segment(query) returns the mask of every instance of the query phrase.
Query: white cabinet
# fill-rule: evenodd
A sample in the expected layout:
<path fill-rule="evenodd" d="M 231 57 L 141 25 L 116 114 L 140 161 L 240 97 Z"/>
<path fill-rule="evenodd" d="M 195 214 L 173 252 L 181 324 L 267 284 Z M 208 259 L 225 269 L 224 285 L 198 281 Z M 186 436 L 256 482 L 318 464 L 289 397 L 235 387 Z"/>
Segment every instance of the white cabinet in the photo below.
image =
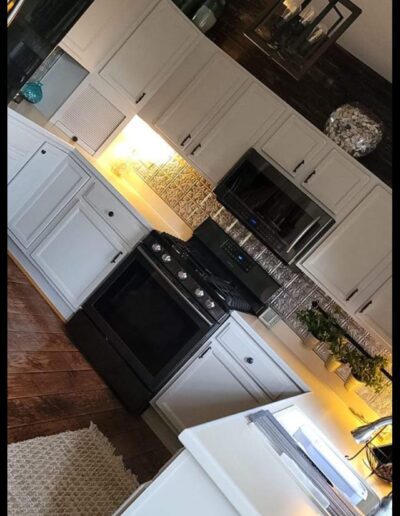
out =
<path fill-rule="evenodd" d="M 257 141 L 258 137 L 280 117 L 285 110 L 285 105 L 275 96 L 264 87 L 255 82 L 251 82 L 233 101 L 228 109 L 215 122 L 211 122 L 193 143 L 188 150 L 191 159 L 212 182 L 217 183 L 253 144 Z"/>
<path fill-rule="evenodd" d="M 292 176 L 299 175 L 305 171 L 311 172 L 310 168 L 315 161 L 315 157 L 323 150 L 327 142 L 326 138 L 322 133 L 298 116 L 293 113 L 265 143 L 261 143 L 260 148 L 261 152 L 265 154 L 267 158 L 271 158 Z"/>
<path fill-rule="evenodd" d="M 170 74 L 185 55 L 200 35 L 189 19 L 177 11 L 176 7 L 167 0 L 162 0 L 132 34 L 101 70 L 100 75 L 114 88 L 124 94 L 135 104 L 141 107 L 154 92 L 163 80 Z"/>
<path fill-rule="evenodd" d="M 170 385 L 168 389 L 155 399 L 153 405 L 167 420 L 177 432 L 189 427 L 228 415 L 233 414 L 269 401 L 258 386 L 251 379 L 232 359 L 229 355 L 218 343 L 212 342 L 208 348 Z"/>
<path fill-rule="evenodd" d="M 194 138 L 212 117 L 230 98 L 240 87 L 247 78 L 245 72 L 235 63 L 220 52 L 216 52 L 204 68 L 155 124 L 157 129 L 183 151 L 192 143 Z"/>
<path fill-rule="evenodd" d="M 363 301 L 362 305 L 356 310 L 355 315 L 362 325 L 390 344 L 392 340 L 392 277 L 382 284 L 373 294 Z"/>
<path fill-rule="evenodd" d="M 122 98 L 103 80 L 92 73 L 78 87 L 71 96 L 53 116 L 50 122 L 67 135 L 71 139 L 71 143 L 76 143 L 92 155 L 99 152 L 130 120 L 134 115 L 132 107 Z"/>
<path fill-rule="evenodd" d="M 88 174 L 68 156 L 66 152 L 62 151 L 49 143 L 45 143 L 19 172 L 8 187 L 8 226 L 10 230 L 25 248 L 28 248 L 46 226 L 89 179 Z"/>
<path fill-rule="evenodd" d="M 167 422 L 178 433 L 185 428 L 274 401 L 294 396 L 303 393 L 305 387 L 292 371 L 288 370 L 262 340 L 263 349 L 259 344 L 260 337 L 255 337 L 246 323 L 240 324 L 231 316 L 213 336 L 212 340 L 204 346 L 197 356 L 189 365 L 185 365 L 151 402 L 153 407 Z"/>
<path fill-rule="evenodd" d="M 303 188 L 317 200 L 319 201 L 334 214 L 339 214 L 344 208 L 349 208 L 363 188 L 370 182 L 370 176 L 334 148 L 315 168 L 314 170 L 307 174 L 302 183 Z"/>
<path fill-rule="evenodd" d="M 317 249 L 301 263 L 301 268 L 340 303 L 352 312 L 356 306 L 361 308 L 368 300 L 365 296 L 369 285 L 375 282 L 382 283 L 387 277 L 387 269 L 391 262 L 392 242 L 392 196 L 382 186 L 377 186 L 373 190 Z"/>
<path fill-rule="evenodd" d="M 54 222 L 44 238 L 30 256 L 43 273 L 73 307 L 78 308 L 84 300 L 124 256 L 128 249 L 124 243 L 84 201 L 78 201 L 66 213 L 62 213 Z"/>
<path fill-rule="evenodd" d="M 45 141 L 45 139 L 43 135 L 33 130 L 15 117 L 17 116 L 8 108 L 8 131 L 7 160 L 8 158 L 7 167 L 8 184 L 12 180 L 19 171 L 25 164 L 35 153 Z"/>
<path fill-rule="evenodd" d="M 94 71 L 104 60 L 107 55 L 121 42 L 127 31 L 132 32 L 155 5 L 158 0 L 121 0 L 117 5 L 109 0 L 95 0 L 78 20 L 58 45 L 62 48 L 81 64 L 90 71 Z"/>

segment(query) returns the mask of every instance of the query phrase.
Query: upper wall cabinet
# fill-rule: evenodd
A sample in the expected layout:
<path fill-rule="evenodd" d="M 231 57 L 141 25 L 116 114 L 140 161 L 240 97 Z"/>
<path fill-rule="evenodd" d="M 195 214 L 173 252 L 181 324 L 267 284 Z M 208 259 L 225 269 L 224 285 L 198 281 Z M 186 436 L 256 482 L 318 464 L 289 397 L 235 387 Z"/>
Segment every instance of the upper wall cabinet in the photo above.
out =
<path fill-rule="evenodd" d="M 162 0 L 116 52 L 101 70 L 100 74 L 109 84 L 122 93 L 140 109 L 150 97 L 180 62 L 201 34 L 188 19 L 178 11 L 174 5 L 168 0 Z"/>
<path fill-rule="evenodd" d="M 261 144 L 260 149 L 267 158 L 271 158 L 292 176 L 300 175 L 307 171 L 311 172 L 310 169 L 315 162 L 316 156 L 323 150 L 327 143 L 327 139 L 318 129 L 314 128 L 300 117 L 294 114 L 289 117 L 283 124 L 266 142 Z"/>
<path fill-rule="evenodd" d="M 285 105 L 274 95 L 256 82 L 252 82 L 240 94 L 223 113 L 208 125 L 194 141 L 188 150 L 189 157 L 208 177 L 214 184 L 218 182 L 252 145 L 256 142 L 260 135 L 276 121 L 285 111 Z"/>
<path fill-rule="evenodd" d="M 342 305 L 354 312 L 354 306 L 362 304 L 365 300 L 365 293 L 369 284 L 382 278 L 386 280 L 388 267 L 391 262 L 392 236 L 392 196 L 382 186 L 377 186 L 372 191 L 328 237 L 301 265 L 302 269 L 336 299 Z"/>
<path fill-rule="evenodd" d="M 370 181 L 370 176 L 365 172 L 354 164 L 346 157 L 334 149 L 309 173 L 307 173 L 301 184 L 305 190 L 332 212 L 335 215 L 347 208 L 351 208 L 358 195 L 361 191 Z"/>
<path fill-rule="evenodd" d="M 244 83 L 247 77 L 245 72 L 233 61 L 221 52 L 217 52 L 203 69 L 155 124 L 157 129 L 183 151 L 192 143 L 194 138 L 205 125 Z"/>
<path fill-rule="evenodd" d="M 104 60 L 112 51 L 119 47 L 126 38 L 140 23 L 156 4 L 158 0 L 122 0 L 117 3 L 109 0 L 95 0 L 60 43 L 61 47 L 81 64 L 90 71 L 95 71 Z"/>

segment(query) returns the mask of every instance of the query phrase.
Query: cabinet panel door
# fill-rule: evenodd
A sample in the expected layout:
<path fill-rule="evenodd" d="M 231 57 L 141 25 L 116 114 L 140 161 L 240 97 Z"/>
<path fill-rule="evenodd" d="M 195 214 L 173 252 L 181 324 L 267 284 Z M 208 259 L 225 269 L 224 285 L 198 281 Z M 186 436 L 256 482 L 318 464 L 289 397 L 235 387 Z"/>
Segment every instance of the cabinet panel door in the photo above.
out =
<path fill-rule="evenodd" d="M 362 291 L 362 289 L 382 272 L 391 260 L 392 214 L 392 196 L 379 185 L 357 207 L 302 264 L 303 269 L 314 278 L 341 302 L 345 302 L 350 296 L 352 304 L 356 299 L 357 293 Z"/>
<path fill-rule="evenodd" d="M 101 70 L 100 75 L 111 85 L 128 96 L 133 103 L 143 105 L 155 88 L 155 84 L 165 73 L 165 77 L 171 72 L 173 68 L 185 54 L 199 35 L 189 20 L 179 14 L 174 6 L 169 4 L 168 0 L 162 0 L 156 7 Z"/>
<path fill-rule="evenodd" d="M 60 43 L 61 47 L 91 72 L 104 60 L 107 55 L 119 42 L 128 29 L 133 30 L 155 4 L 157 0 L 123 0 L 119 2 L 117 7 L 111 0 L 95 0 L 74 25 Z"/>
<path fill-rule="evenodd" d="M 185 428 L 242 411 L 270 401 L 245 373 L 219 345 L 212 344 L 206 353 L 199 356 L 169 387 L 154 403 L 176 430 L 180 431 Z"/>
<path fill-rule="evenodd" d="M 7 169 L 8 183 L 12 180 L 19 171 L 35 153 L 44 142 L 44 137 L 38 133 L 29 129 L 21 122 L 17 120 L 12 116 L 8 115 L 8 131 L 7 160 L 8 158 Z"/>
<path fill-rule="evenodd" d="M 256 83 L 252 83 L 246 90 L 232 105 L 211 130 L 207 127 L 204 137 L 200 136 L 190 150 L 190 157 L 213 182 L 217 183 L 251 146 L 257 139 L 257 135 L 272 125 L 285 110 L 284 105 L 264 88 Z"/>
<path fill-rule="evenodd" d="M 119 103 L 114 103 L 112 98 L 108 95 L 108 84 L 105 89 L 100 78 L 90 75 L 81 84 L 75 91 L 68 100 L 54 115 L 51 120 L 62 131 L 91 155 L 95 154 L 105 143 L 109 138 L 123 127 L 128 122 L 128 114 Z"/>
<path fill-rule="evenodd" d="M 329 209 L 332 213 L 337 214 L 344 208 L 348 207 L 351 201 L 370 180 L 369 176 L 348 159 L 335 150 L 332 150 L 317 166 L 313 172 L 308 174 L 302 184 L 304 188 Z"/>
<path fill-rule="evenodd" d="M 192 142 L 194 137 L 216 112 L 219 108 L 223 106 L 245 81 L 247 75 L 236 64 L 218 51 L 200 73 L 155 124 L 158 129 L 173 142 L 184 149 Z"/>
<path fill-rule="evenodd" d="M 369 299 L 365 300 L 356 312 L 356 316 L 359 321 L 370 330 L 374 332 L 380 337 L 384 339 L 387 343 L 391 344 L 392 338 L 392 278 L 389 278 Z"/>
<path fill-rule="evenodd" d="M 126 248 L 120 239 L 108 228 L 106 223 L 86 204 L 80 201 L 73 206 L 68 213 L 61 217 L 32 254 L 33 259 L 51 283 L 74 307 L 78 308 L 84 300 L 123 257 Z"/>
<path fill-rule="evenodd" d="M 261 146 L 262 152 L 282 166 L 286 171 L 292 175 L 303 173 L 304 170 L 308 170 L 315 156 L 325 147 L 327 140 L 321 132 L 313 128 L 299 117 L 296 115 L 291 115 L 287 121 Z"/>
<path fill-rule="evenodd" d="M 28 247 L 46 226 L 61 210 L 75 194 L 89 179 L 87 173 L 64 152 L 46 143 L 42 147 L 13 180 L 8 187 L 8 226 L 24 247 Z"/>

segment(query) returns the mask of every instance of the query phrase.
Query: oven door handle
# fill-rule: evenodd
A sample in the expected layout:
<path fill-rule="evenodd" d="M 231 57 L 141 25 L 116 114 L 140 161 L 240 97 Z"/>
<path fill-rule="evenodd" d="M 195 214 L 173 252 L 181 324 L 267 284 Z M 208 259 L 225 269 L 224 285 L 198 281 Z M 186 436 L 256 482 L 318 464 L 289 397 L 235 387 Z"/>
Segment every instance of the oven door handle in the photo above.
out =
<path fill-rule="evenodd" d="M 310 230 L 316 224 L 317 224 L 320 219 L 320 217 L 316 217 L 318 218 L 313 219 L 309 225 L 291 242 L 286 250 L 286 253 L 289 253 L 294 247 Z"/>
<path fill-rule="evenodd" d="M 180 291 L 169 278 L 158 266 L 144 250 L 140 246 L 135 250 L 140 253 L 145 260 L 150 263 L 157 272 L 182 300 L 194 310 L 198 316 L 202 318 L 210 327 L 214 324 L 211 320 L 207 319 L 201 312 L 187 297 L 183 295 Z"/>

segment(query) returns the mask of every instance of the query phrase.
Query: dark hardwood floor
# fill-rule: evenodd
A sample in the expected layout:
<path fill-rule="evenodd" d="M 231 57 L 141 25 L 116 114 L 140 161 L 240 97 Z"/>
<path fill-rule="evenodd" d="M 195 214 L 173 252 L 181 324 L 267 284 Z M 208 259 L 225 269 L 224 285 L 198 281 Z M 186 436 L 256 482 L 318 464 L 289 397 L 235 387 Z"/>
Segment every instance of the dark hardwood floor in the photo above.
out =
<path fill-rule="evenodd" d="M 127 412 L 123 406 L 66 336 L 63 323 L 12 260 L 8 257 L 8 442 L 13 442 L 88 427 L 91 421 L 105 434 L 123 458 L 126 466 L 138 476 L 139 482 L 144 482 L 152 478 L 171 455 L 142 419 Z"/>

